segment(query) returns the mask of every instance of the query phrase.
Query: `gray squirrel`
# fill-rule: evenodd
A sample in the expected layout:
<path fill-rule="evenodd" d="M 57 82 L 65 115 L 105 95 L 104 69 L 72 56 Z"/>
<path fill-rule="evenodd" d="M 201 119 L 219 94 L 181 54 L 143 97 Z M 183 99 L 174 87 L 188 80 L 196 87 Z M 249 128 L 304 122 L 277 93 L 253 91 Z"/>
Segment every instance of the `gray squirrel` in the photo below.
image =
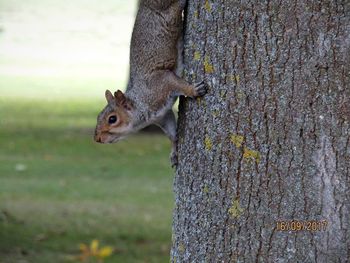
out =
<path fill-rule="evenodd" d="M 182 13 L 186 4 L 186 0 L 140 0 L 132 35 L 130 51 L 130 75 L 125 94 L 119 90 L 113 94 L 107 89 L 105 95 L 108 104 L 98 115 L 94 138 L 97 143 L 114 143 L 135 132 L 151 124 L 159 125 L 172 142 L 171 162 L 172 166 L 177 165 L 176 132 L 176 120 L 172 108 L 177 97 L 181 95 L 193 98 L 202 96 L 207 92 L 205 84 L 202 82 L 192 85 L 180 77 L 176 73 L 182 62 L 182 40 L 183 28 Z"/>

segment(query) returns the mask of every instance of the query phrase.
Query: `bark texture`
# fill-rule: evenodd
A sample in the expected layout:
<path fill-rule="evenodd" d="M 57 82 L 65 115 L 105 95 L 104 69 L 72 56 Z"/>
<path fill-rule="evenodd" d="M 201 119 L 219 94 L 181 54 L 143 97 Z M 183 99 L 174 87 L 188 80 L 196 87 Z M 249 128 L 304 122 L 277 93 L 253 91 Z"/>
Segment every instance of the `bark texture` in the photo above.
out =
<path fill-rule="evenodd" d="M 189 0 L 186 18 L 185 47 L 185 73 L 188 80 L 193 83 L 204 79 L 209 87 L 209 93 L 201 100 L 182 99 L 180 103 L 178 135 L 179 161 L 174 182 L 175 200 L 171 262 L 350 262 L 350 1 L 283 1 Z M 279 230 L 276 222 L 289 223 L 292 219 L 297 225 L 304 224 L 302 230 L 286 231 Z M 310 221 L 324 224 L 322 229 L 306 229 Z"/>

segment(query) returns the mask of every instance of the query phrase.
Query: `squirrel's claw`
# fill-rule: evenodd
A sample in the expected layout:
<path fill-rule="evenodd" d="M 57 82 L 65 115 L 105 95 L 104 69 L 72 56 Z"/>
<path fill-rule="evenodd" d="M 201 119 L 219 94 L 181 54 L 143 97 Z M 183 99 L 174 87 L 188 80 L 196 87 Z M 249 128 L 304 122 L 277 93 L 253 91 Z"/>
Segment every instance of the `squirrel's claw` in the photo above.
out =
<path fill-rule="evenodd" d="M 196 94 L 195 98 L 196 97 L 204 96 L 207 92 L 207 87 L 205 83 L 203 82 L 205 81 L 200 81 L 202 82 L 197 83 L 194 85 L 196 93 Z"/>
<path fill-rule="evenodd" d="M 178 164 L 178 156 L 177 152 L 178 154 L 177 143 L 178 140 L 177 135 L 172 141 L 172 147 L 170 157 L 171 165 L 173 168 L 177 166 Z"/>
<path fill-rule="evenodd" d="M 176 152 L 174 151 L 172 151 L 170 155 L 171 166 L 174 168 L 175 167 L 178 165 L 178 156 Z"/>

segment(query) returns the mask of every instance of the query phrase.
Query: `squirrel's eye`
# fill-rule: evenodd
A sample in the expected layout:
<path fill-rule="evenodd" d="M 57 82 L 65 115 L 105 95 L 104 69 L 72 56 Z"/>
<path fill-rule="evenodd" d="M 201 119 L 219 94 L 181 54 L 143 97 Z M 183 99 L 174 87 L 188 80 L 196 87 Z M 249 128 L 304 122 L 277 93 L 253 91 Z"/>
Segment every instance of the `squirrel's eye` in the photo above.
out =
<path fill-rule="evenodd" d="M 109 117 L 108 122 L 110 124 L 112 124 L 116 122 L 117 121 L 117 117 L 114 115 L 113 115 Z"/>

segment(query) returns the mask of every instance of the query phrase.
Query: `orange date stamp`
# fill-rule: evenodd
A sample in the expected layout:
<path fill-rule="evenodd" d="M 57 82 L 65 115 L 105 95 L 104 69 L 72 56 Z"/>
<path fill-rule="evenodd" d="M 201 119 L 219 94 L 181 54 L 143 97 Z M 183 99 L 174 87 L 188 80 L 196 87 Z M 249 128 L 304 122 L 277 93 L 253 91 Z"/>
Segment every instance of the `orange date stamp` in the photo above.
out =
<path fill-rule="evenodd" d="M 326 220 L 283 220 L 279 221 L 276 221 L 276 230 L 279 231 L 326 231 L 328 225 L 328 221 Z"/>

